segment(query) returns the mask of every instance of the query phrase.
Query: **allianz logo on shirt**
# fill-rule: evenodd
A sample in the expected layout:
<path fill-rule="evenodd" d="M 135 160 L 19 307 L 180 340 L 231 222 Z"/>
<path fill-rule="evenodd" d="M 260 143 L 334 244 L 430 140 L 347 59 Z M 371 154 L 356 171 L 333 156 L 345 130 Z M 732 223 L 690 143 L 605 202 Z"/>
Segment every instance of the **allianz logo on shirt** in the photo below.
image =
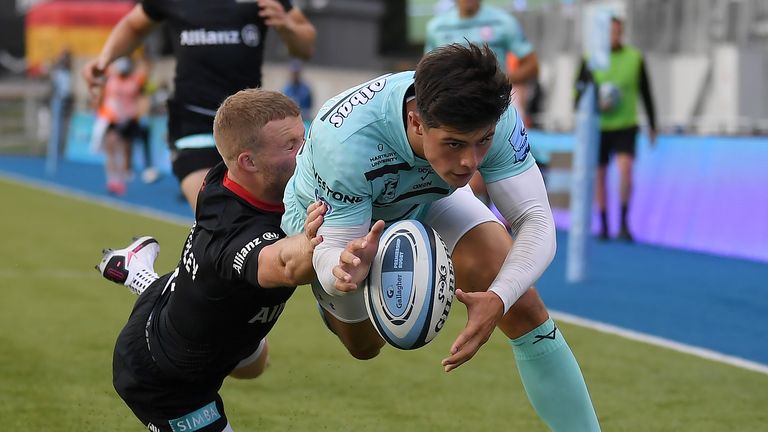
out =
<path fill-rule="evenodd" d="M 258 27 L 254 24 L 247 24 L 240 30 L 206 30 L 205 28 L 184 30 L 180 33 L 180 46 L 204 46 L 227 45 L 235 45 L 242 44 L 252 47 L 258 46 L 260 42 L 260 35 Z"/>

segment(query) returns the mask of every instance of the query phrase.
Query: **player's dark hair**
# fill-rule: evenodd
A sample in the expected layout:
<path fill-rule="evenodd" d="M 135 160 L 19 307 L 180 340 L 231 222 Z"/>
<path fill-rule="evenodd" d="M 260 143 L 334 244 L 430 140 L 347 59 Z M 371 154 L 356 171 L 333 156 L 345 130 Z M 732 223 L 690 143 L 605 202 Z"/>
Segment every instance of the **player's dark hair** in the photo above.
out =
<path fill-rule="evenodd" d="M 241 152 L 246 150 L 259 151 L 261 146 L 261 131 L 264 126 L 271 121 L 284 119 L 290 117 L 296 117 L 300 116 L 300 110 L 294 101 L 279 92 L 254 88 L 240 91 L 226 98 L 217 111 L 214 120 L 213 133 L 217 148 L 223 159 L 227 161 L 236 159 Z"/>
<path fill-rule="evenodd" d="M 415 69 L 415 92 L 417 109 L 423 123 L 430 127 L 447 127 L 462 132 L 469 132 L 495 123 L 507 109 L 511 100 L 511 84 L 499 65 L 494 53 L 487 45 L 479 46 L 471 43 L 467 46 L 459 44 L 451 44 L 436 49 L 425 55 Z"/>

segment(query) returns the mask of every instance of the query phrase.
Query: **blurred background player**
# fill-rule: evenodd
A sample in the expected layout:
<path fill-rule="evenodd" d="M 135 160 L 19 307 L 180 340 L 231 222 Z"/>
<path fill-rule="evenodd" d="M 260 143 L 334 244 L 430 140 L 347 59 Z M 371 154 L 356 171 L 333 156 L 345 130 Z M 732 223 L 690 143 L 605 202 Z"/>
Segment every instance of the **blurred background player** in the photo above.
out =
<path fill-rule="evenodd" d="M 71 52 L 68 48 L 64 48 L 61 52 L 49 71 L 49 78 L 51 82 L 51 113 L 52 117 L 49 150 L 55 152 L 56 158 L 63 152 L 67 138 L 70 120 L 72 115 L 73 107 L 72 72 L 72 57 Z"/>
<path fill-rule="evenodd" d="M 632 180 L 638 128 L 638 115 L 637 110 L 638 96 L 642 97 L 649 123 L 648 136 L 651 147 L 655 146 L 656 138 L 656 120 L 650 82 L 641 50 L 622 43 L 624 22 L 621 18 L 614 16 L 611 22 L 610 41 L 611 45 L 610 64 L 606 70 L 589 71 L 586 60 L 582 62 L 577 78 L 578 82 L 594 81 L 598 89 L 598 105 L 600 121 L 600 142 L 595 197 L 600 215 L 600 239 L 609 239 L 609 231 L 607 209 L 607 168 L 611 157 L 615 155 L 620 177 L 619 197 L 620 201 L 620 227 L 618 238 L 627 241 L 633 241 L 628 219 L 632 189 Z M 581 95 L 578 91 L 576 101 Z"/>
<path fill-rule="evenodd" d="M 126 183 L 132 179 L 132 146 L 135 139 L 142 138 L 142 132 L 139 123 L 142 93 L 146 78 L 146 74 L 142 69 L 136 68 L 134 63 L 129 57 L 121 57 L 114 62 L 107 72 L 107 79 L 102 93 L 97 115 L 101 124 L 106 124 L 102 145 L 106 158 L 105 164 L 107 181 L 106 185 L 108 192 L 117 195 L 123 195 L 126 191 Z"/>
<path fill-rule="evenodd" d="M 313 103 L 312 90 L 302 76 L 302 70 L 303 66 L 301 61 L 293 59 L 289 65 L 289 80 L 282 90 L 282 92 L 295 101 L 301 110 L 303 119 L 307 122 L 311 122 L 312 118 L 311 110 Z"/>
<path fill-rule="evenodd" d="M 242 89 L 261 86 L 261 73 L 265 40 L 268 28 L 274 28 L 292 56 L 307 59 L 313 53 L 316 34 L 314 27 L 290 0 L 258 0 L 246 2 L 231 0 L 210 2 L 202 0 L 144 0 L 130 11 L 113 29 L 99 56 L 86 64 L 81 71 L 91 89 L 99 88 L 104 70 L 115 58 L 131 53 L 160 22 L 165 22 L 171 34 L 173 50 L 177 61 L 174 85 L 174 97 L 169 101 L 168 116 L 168 139 L 172 154 L 172 168 L 181 185 L 182 192 L 192 208 L 196 206 L 197 194 L 208 170 L 222 160 L 214 144 L 212 132 L 213 120 L 217 107 L 228 96 Z"/>
<path fill-rule="evenodd" d="M 513 103 L 522 117 L 526 118 L 526 107 L 528 96 L 528 84 L 538 76 L 538 58 L 517 20 L 505 11 L 494 6 L 482 4 L 482 0 L 456 0 L 454 8 L 431 19 L 427 26 L 424 50 L 426 54 L 437 47 L 453 43 L 466 43 L 487 44 L 493 51 L 513 87 Z M 489 201 L 487 191 L 481 175 L 477 172 L 470 184 L 476 195 L 491 206 L 495 213 L 503 220 Z"/>
<path fill-rule="evenodd" d="M 280 316 L 297 285 L 307 283 L 315 277 L 311 259 L 313 249 L 322 239 L 316 236 L 325 208 L 315 203 L 307 214 L 303 234 L 287 238 L 280 228 L 283 190 L 295 166 L 295 157 L 304 140 L 304 129 L 298 106 L 279 92 L 248 88 L 224 100 L 215 118 L 214 133 L 224 161 L 209 171 L 196 211 L 196 222 L 187 238 L 177 269 L 158 278 L 153 266 L 160 247 L 152 237 L 141 237 L 124 250 L 107 250 L 98 269 L 105 278 L 126 285 L 139 296 L 129 319 L 118 338 L 113 356 L 113 383 L 117 391 L 136 416 L 151 431 L 181 431 L 216 432 L 231 431 L 219 390 L 226 376 L 244 379 L 259 377 L 266 367 L 268 352 L 266 336 Z"/>

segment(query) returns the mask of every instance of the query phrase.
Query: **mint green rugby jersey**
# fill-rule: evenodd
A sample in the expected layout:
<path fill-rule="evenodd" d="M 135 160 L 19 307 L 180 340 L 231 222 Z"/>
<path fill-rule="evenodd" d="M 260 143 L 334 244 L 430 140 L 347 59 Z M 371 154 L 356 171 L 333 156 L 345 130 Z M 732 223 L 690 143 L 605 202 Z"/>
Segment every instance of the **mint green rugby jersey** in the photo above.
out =
<path fill-rule="evenodd" d="M 479 44 L 487 43 L 494 52 L 502 69 L 506 72 L 506 56 L 509 51 L 519 58 L 522 58 L 533 52 L 533 47 L 526 37 L 516 18 L 499 8 L 489 5 L 482 4 L 476 15 L 468 18 L 461 18 L 456 7 L 431 19 L 427 25 L 427 29 L 424 52 L 428 52 L 438 47 L 453 43 L 465 44 L 467 40 L 472 43 Z"/>
<path fill-rule="evenodd" d="M 389 223 L 404 219 L 418 219 L 426 213 L 430 203 L 451 194 L 454 190 L 434 172 L 427 161 L 415 156 L 407 139 L 403 115 L 404 95 L 413 82 L 413 71 L 381 76 L 330 99 L 320 110 L 310 128 L 306 142 L 297 157 L 297 167 L 286 188 L 284 199 L 285 209 L 282 224 L 283 230 L 290 235 L 301 231 L 306 217 L 306 209 L 314 200 L 323 200 L 328 206 L 323 227 L 357 226 L 381 219 Z M 490 150 L 478 169 L 488 183 L 494 182 L 519 174 L 534 164 L 524 127 L 514 108 L 510 107 L 499 120 Z"/>

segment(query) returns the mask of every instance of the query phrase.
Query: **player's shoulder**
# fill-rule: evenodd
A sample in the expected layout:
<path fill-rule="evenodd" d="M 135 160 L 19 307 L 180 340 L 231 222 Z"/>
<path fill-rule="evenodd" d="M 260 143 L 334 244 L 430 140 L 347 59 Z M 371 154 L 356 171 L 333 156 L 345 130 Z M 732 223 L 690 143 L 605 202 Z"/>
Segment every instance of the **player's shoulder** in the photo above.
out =
<path fill-rule="evenodd" d="M 332 134 L 341 141 L 348 139 L 362 129 L 377 127 L 387 114 L 387 107 L 398 102 L 392 100 L 393 95 L 397 95 L 404 85 L 411 85 L 413 72 L 395 73 L 391 73 L 382 75 L 350 89 L 328 100 L 321 108 L 312 124 L 310 132 L 310 139 L 314 133 Z M 375 135 L 375 131 L 371 132 Z"/>
<path fill-rule="evenodd" d="M 453 23 L 458 20 L 458 15 L 455 9 L 451 9 L 437 14 L 428 21 L 427 26 L 427 30 L 433 30 L 441 25 Z"/>
<path fill-rule="evenodd" d="M 503 134 L 508 134 L 516 130 L 520 127 L 523 127 L 521 118 L 518 111 L 513 104 L 510 104 L 508 108 L 504 111 L 497 122 L 496 131 L 497 136 L 500 132 Z"/>
<path fill-rule="evenodd" d="M 480 11 L 480 15 L 484 17 L 493 17 L 498 19 L 510 17 L 511 15 L 505 10 L 500 7 L 490 4 L 482 4 Z"/>

